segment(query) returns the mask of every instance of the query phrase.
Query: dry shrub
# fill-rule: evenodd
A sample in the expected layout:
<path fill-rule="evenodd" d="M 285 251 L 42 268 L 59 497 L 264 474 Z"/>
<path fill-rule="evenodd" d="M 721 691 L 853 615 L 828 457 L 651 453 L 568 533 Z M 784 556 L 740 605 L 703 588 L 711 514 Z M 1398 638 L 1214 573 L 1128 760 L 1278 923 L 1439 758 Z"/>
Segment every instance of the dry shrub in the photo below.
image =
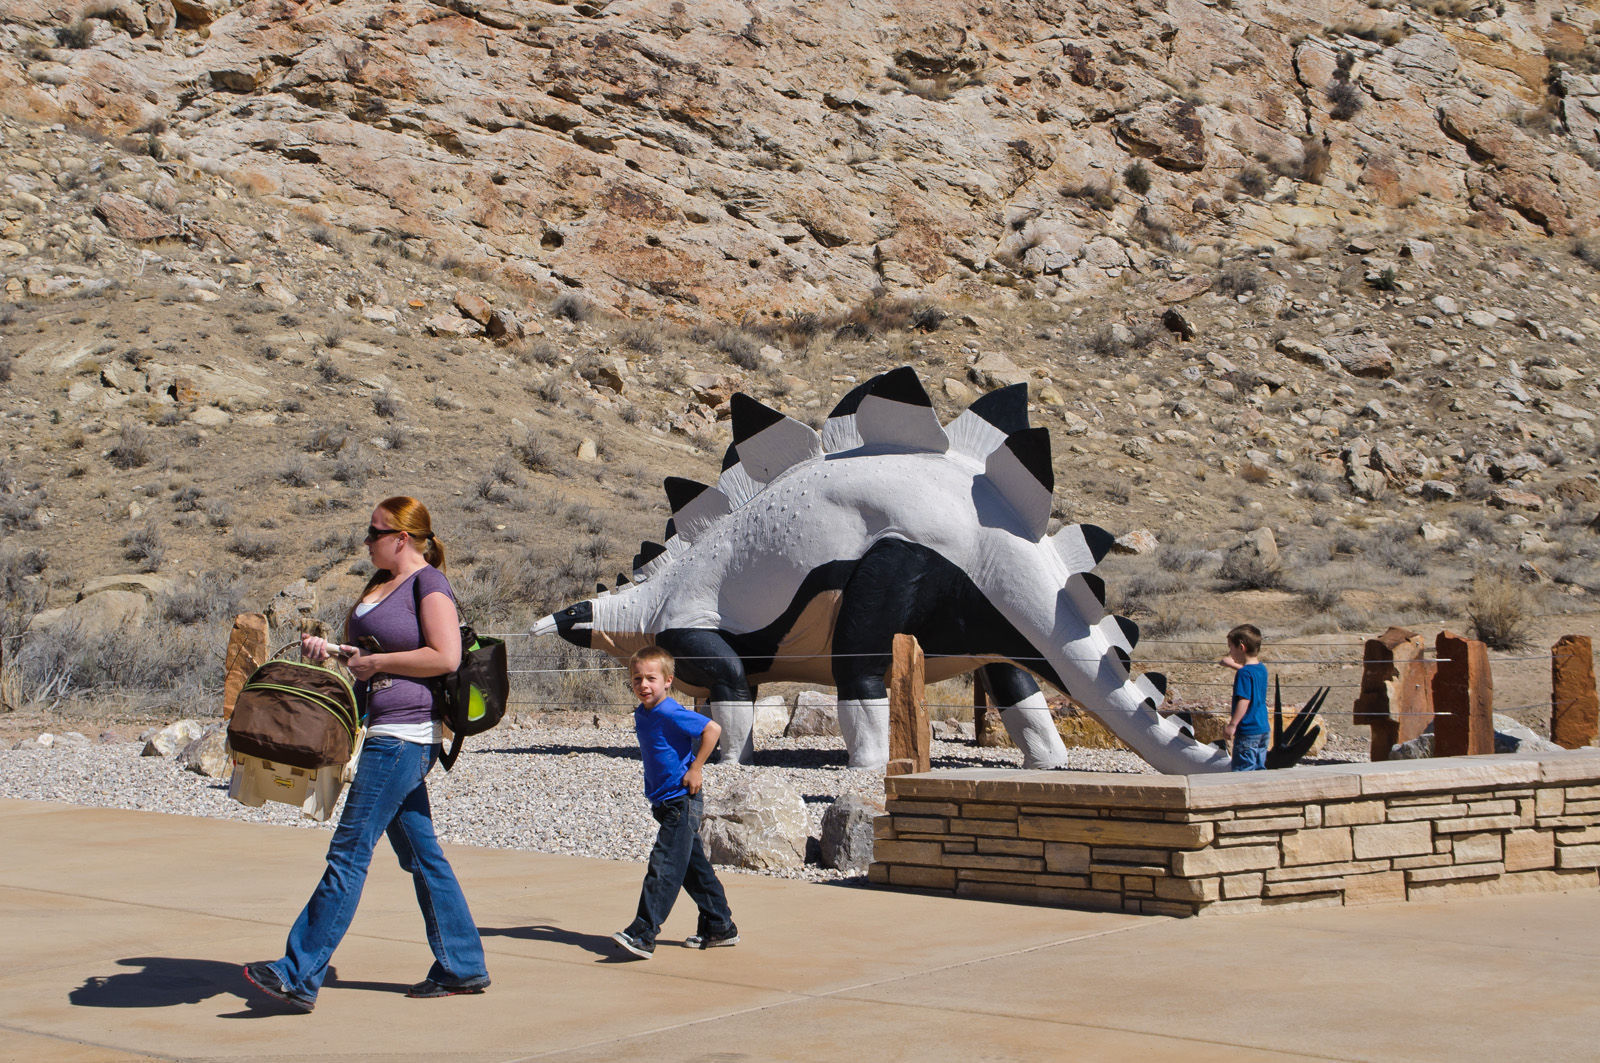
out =
<path fill-rule="evenodd" d="M 106 454 L 107 460 L 116 468 L 126 470 L 141 467 L 149 462 L 150 434 L 136 423 L 131 421 L 125 421 L 121 427 L 117 441 Z"/>
<path fill-rule="evenodd" d="M 1252 548 L 1247 547 L 1230 551 L 1224 558 L 1217 574 L 1227 590 L 1256 590 L 1275 589 L 1284 586 L 1284 575 L 1280 565 L 1271 563 L 1264 559 Z"/>
<path fill-rule="evenodd" d="M 1520 650 L 1529 644 L 1531 633 L 1530 605 L 1525 589 L 1503 573 L 1481 572 L 1473 577 L 1467 604 L 1467 609 L 1474 637 L 1491 649 L 1503 651 Z"/>

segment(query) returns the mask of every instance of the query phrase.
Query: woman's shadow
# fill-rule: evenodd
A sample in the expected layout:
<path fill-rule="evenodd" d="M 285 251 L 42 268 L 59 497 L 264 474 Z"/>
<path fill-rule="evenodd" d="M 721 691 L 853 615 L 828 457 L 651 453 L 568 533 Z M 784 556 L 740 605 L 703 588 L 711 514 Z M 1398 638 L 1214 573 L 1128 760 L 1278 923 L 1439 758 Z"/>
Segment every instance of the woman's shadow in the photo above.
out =
<path fill-rule="evenodd" d="M 69 1002 L 75 1006 L 106 1008 L 157 1008 L 199 1003 L 218 996 L 238 997 L 246 1010 L 219 1015 L 224 1018 L 245 1018 L 298 1012 L 263 994 L 244 979 L 240 964 L 201 959 L 166 957 L 132 957 L 116 961 L 120 966 L 140 968 L 104 976 L 89 976 L 81 986 L 69 992 Z M 398 992 L 403 992 L 407 986 L 397 983 L 339 981 L 336 969 L 331 967 L 323 986 Z"/>

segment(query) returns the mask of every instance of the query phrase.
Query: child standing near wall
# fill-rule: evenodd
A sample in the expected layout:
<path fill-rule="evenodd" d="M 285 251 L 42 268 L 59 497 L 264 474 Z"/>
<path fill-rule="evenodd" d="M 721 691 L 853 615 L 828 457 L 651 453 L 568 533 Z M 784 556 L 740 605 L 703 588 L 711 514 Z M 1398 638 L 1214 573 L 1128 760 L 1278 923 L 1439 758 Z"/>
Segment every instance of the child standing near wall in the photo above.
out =
<path fill-rule="evenodd" d="M 1264 770 L 1270 739 L 1266 701 L 1268 672 L 1258 658 L 1262 639 L 1260 630 L 1249 623 L 1234 627 L 1227 635 L 1228 654 L 1220 658 L 1218 662 L 1235 672 L 1230 708 L 1232 712 L 1225 732 L 1232 743 L 1231 768 L 1234 772 Z"/>

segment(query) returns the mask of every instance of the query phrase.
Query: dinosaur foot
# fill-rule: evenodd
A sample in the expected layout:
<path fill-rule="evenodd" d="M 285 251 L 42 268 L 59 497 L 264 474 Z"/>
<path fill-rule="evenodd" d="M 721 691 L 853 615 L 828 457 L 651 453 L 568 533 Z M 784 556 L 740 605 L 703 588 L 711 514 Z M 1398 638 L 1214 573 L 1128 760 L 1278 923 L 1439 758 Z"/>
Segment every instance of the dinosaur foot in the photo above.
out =
<path fill-rule="evenodd" d="M 708 707 L 710 716 L 722 729 L 718 748 L 720 761 L 724 763 L 752 764 L 754 760 L 753 751 L 753 726 L 754 706 L 752 701 L 711 701 Z"/>
<path fill-rule="evenodd" d="M 849 765 L 853 767 L 883 769 L 888 763 L 889 738 L 888 734 L 889 704 L 887 698 L 869 699 L 840 699 L 837 704 L 839 727 L 849 753 Z"/>
<path fill-rule="evenodd" d="M 999 715 L 1012 741 L 1023 753 L 1023 769 L 1052 769 L 1065 767 L 1068 760 L 1067 751 L 1042 693 L 1035 693 L 1016 705 L 1002 708 Z"/>

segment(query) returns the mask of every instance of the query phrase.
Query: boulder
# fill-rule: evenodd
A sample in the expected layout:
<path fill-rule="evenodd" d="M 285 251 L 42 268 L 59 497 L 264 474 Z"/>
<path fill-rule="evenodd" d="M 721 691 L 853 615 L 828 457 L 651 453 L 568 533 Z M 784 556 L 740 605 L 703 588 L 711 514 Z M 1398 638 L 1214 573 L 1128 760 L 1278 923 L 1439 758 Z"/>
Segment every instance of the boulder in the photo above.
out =
<path fill-rule="evenodd" d="M 786 700 L 780 696 L 770 696 L 758 699 L 754 705 L 753 736 L 758 742 L 783 737 L 789 724 L 790 714 Z"/>
<path fill-rule="evenodd" d="M 226 747 L 227 723 L 218 721 L 205 728 L 199 736 L 182 747 L 176 755 L 175 760 L 180 767 L 207 777 L 220 779 L 225 778 L 231 773 L 232 761 Z"/>
<path fill-rule="evenodd" d="M 801 691 L 796 698 L 796 704 L 785 733 L 787 737 L 842 737 L 838 721 L 836 698 L 833 694 L 819 691 Z"/>
<path fill-rule="evenodd" d="M 1176 171 L 1195 171 L 1206 165 L 1206 135 L 1203 123 L 1194 105 L 1182 99 L 1164 102 L 1151 102 L 1118 120 L 1116 130 L 1119 137 L 1131 146 L 1135 154 L 1151 157 L 1159 166 Z"/>
<path fill-rule="evenodd" d="M 182 230 L 178 220 L 132 196 L 116 192 L 107 192 L 100 197 L 95 209 L 113 235 L 125 240 L 141 242 L 177 237 Z"/>
<path fill-rule="evenodd" d="M 316 590 L 304 579 L 299 579 L 278 592 L 264 610 L 270 628 L 291 624 L 303 617 L 313 616 L 318 606 Z"/>
<path fill-rule="evenodd" d="M 863 875 L 873 858 L 874 820 L 885 813 L 882 800 L 872 801 L 855 794 L 843 794 L 823 813 L 820 830 L 820 851 L 822 866 Z"/>
<path fill-rule="evenodd" d="M 1392 350 L 1380 339 L 1366 334 L 1353 334 L 1327 339 L 1326 349 L 1345 371 L 1357 377 L 1384 379 L 1393 375 L 1395 371 Z"/>
<path fill-rule="evenodd" d="M 1493 718 L 1495 754 L 1560 752 L 1562 747 L 1540 736 L 1529 728 L 1508 716 L 1496 713 Z M 1389 759 L 1425 759 L 1433 756 L 1434 742 L 1433 728 L 1431 723 L 1428 730 L 1417 738 L 1394 746 Z"/>
<path fill-rule="evenodd" d="M 172 723 L 150 735 L 142 751 L 140 756 L 172 756 L 186 748 L 205 732 L 207 726 L 196 720 L 184 719 Z"/>
<path fill-rule="evenodd" d="M 726 791 L 707 800 L 700 828 L 701 838 L 709 858 L 713 863 L 754 870 L 785 870 L 803 867 L 809 830 L 809 819 L 803 798 L 797 790 L 774 777 L 738 778 Z"/>
<path fill-rule="evenodd" d="M 1150 554 L 1158 548 L 1159 542 L 1155 534 L 1148 529 L 1141 528 L 1130 531 L 1116 538 L 1112 546 L 1112 553 L 1136 555 Z"/>

